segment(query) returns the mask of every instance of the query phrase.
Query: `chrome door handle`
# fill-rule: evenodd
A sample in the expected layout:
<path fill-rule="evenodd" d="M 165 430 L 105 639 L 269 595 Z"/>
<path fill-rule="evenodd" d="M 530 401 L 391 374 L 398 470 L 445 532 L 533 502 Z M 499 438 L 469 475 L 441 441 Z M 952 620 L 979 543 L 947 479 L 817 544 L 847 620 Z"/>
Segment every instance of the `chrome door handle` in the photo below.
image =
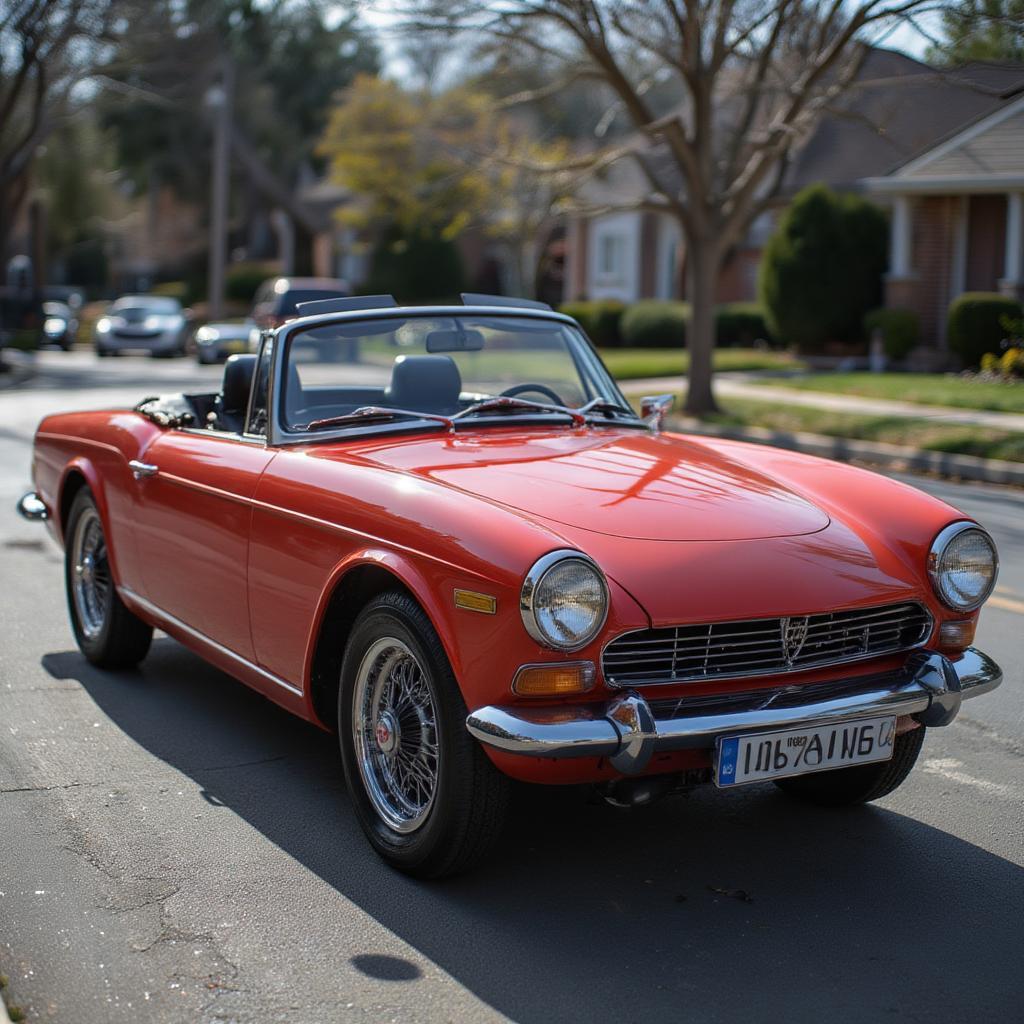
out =
<path fill-rule="evenodd" d="M 136 460 L 131 460 L 128 464 L 136 480 L 153 476 L 158 473 L 158 466 L 153 464 L 149 464 Z"/>

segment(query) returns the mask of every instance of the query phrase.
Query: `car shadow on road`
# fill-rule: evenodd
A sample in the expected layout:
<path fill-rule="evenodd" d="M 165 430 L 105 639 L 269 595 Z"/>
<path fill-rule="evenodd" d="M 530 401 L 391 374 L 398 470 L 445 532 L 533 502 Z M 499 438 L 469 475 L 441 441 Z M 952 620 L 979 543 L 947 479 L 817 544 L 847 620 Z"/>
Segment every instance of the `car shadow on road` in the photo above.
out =
<path fill-rule="evenodd" d="M 140 672 L 120 675 L 93 670 L 76 651 L 47 654 L 42 663 L 52 677 L 77 680 L 112 721 L 146 750 L 198 782 L 204 798 L 227 807 L 494 1008 L 520 1022 L 690 1019 L 706 1021 L 877 1021 L 894 1015 L 939 1021 L 1009 1019 L 1019 1015 L 1020 923 L 1024 918 L 1024 870 L 963 840 L 881 806 L 826 813 L 791 802 L 769 785 L 726 795 L 709 788 L 638 811 L 621 811 L 589 801 L 579 789 L 521 791 L 499 854 L 469 877 L 432 884 L 416 883 L 384 867 L 366 844 L 347 802 L 333 738 L 299 721 L 167 640 L 158 640 Z M 358 968 L 368 951 L 354 948 L 344 953 Z M 399 985 L 402 965 L 388 967 Z"/>

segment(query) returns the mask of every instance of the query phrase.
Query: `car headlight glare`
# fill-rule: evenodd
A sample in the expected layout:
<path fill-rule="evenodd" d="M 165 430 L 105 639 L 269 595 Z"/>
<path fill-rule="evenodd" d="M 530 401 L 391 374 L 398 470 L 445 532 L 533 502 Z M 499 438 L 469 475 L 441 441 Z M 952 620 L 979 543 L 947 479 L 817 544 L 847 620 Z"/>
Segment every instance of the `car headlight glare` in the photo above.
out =
<path fill-rule="evenodd" d="M 591 560 L 579 552 L 563 550 L 553 552 L 539 559 L 528 573 L 521 592 L 521 613 L 525 628 L 532 638 L 545 647 L 567 651 L 577 650 L 591 641 L 604 624 L 608 607 L 608 589 L 603 574 Z"/>
<path fill-rule="evenodd" d="M 994 588 L 998 569 L 998 558 L 994 543 L 986 532 L 974 524 L 962 522 L 946 527 L 936 538 L 929 553 L 928 570 L 933 585 L 940 599 L 949 607 L 962 612 L 975 610 L 988 598 Z"/>

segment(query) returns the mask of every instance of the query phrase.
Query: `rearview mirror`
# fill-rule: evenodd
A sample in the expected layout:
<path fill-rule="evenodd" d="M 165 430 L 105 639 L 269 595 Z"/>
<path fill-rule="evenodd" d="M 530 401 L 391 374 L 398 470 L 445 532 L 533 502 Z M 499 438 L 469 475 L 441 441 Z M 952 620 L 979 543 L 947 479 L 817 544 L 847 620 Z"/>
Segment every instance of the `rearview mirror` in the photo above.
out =
<path fill-rule="evenodd" d="M 429 333 L 426 338 L 425 345 L 427 353 L 437 353 L 467 351 L 481 351 L 484 346 L 484 336 L 480 331 L 471 329 L 461 329 L 459 330 L 436 330 Z"/>
<path fill-rule="evenodd" d="M 648 396 L 641 398 L 641 416 L 654 430 L 658 431 L 662 429 L 664 421 L 674 404 L 674 394 L 663 394 L 662 395 Z"/>

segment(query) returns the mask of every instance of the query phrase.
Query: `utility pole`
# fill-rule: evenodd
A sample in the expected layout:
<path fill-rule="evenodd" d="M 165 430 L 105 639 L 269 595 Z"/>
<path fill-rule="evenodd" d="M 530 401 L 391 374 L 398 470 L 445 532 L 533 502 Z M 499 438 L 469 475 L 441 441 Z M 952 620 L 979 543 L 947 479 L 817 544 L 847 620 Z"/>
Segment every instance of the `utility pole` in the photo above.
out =
<path fill-rule="evenodd" d="M 220 81 L 207 92 L 207 102 L 213 109 L 213 158 L 212 165 L 208 286 L 209 317 L 212 321 L 223 317 L 225 268 L 227 260 L 227 231 L 230 140 L 233 98 L 233 69 L 229 56 L 221 59 Z"/>

